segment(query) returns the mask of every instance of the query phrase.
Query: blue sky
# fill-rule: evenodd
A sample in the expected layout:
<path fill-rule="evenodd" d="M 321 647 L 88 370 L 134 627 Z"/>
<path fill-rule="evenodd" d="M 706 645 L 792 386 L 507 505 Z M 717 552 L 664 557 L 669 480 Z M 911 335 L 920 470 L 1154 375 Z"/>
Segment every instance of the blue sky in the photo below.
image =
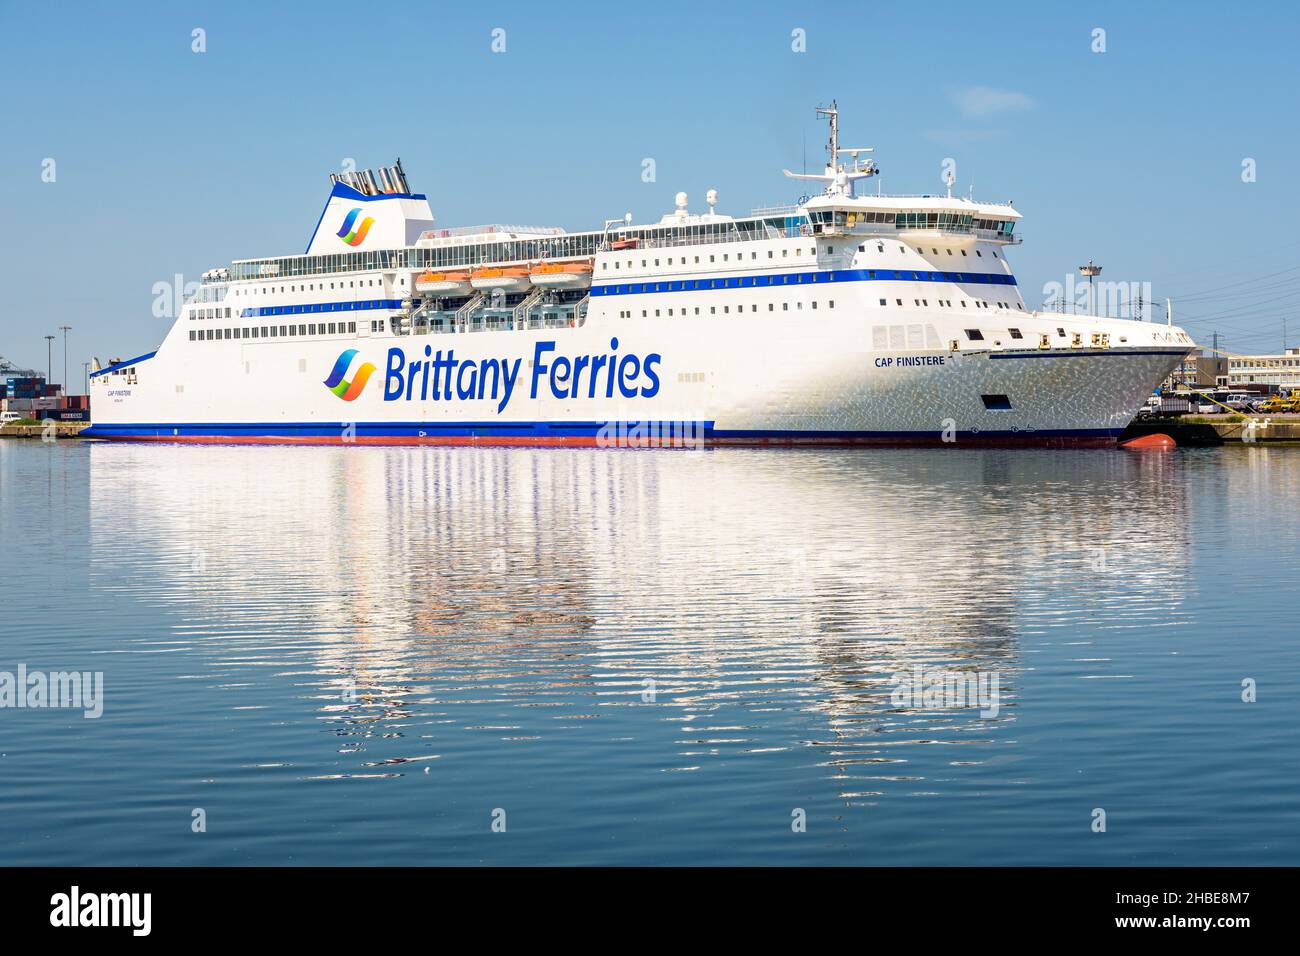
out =
<path fill-rule="evenodd" d="M 669 211 L 679 189 L 700 209 L 707 188 L 720 190 L 719 211 L 736 214 L 799 196 L 779 170 L 820 163 L 825 132 L 812 107 L 836 97 L 842 110 L 844 145 L 875 145 L 885 193 L 938 192 L 942 161 L 956 160 L 958 192 L 1016 202 L 1026 241 L 1010 253 L 1027 300 L 1037 305 L 1041 289 L 1092 257 L 1110 280 L 1150 284 L 1154 298 L 1174 298 L 1176 319 L 1207 343 L 1215 329 L 1231 351 L 1278 350 L 1286 318 L 1290 344 L 1300 343 L 1300 237 L 1296 236 L 1300 14 L 1293 4 L 925 3 L 384 4 L 151 3 L 69 5 L 61 11 L 0 0 L 0 50 L 9 80 L 0 91 L 5 145 L 0 160 L 10 202 L 1 271 L 0 356 L 45 369 L 45 335 L 69 324 L 69 377 L 79 385 L 82 360 L 139 354 L 156 346 L 169 322 L 153 316 L 154 285 L 241 258 L 302 252 L 329 188 L 328 176 L 348 157 L 371 168 L 401 155 L 414 189 L 427 193 L 440 226 L 497 221 L 587 229 L 630 210 L 640 222 Z M 205 29 L 207 52 L 192 53 L 191 30 Z M 505 53 L 491 52 L 493 28 L 505 29 Z M 644 158 L 656 160 L 656 182 L 641 181 Z M 1105 53 L 1092 52 L 1094 28 L 1105 29 Z M 795 29 L 806 31 L 806 53 L 791 50 Z M 46 158 L 56 161 L 54 183 L 41 181 Z M 1256 181 L 1241 181 L 1246 158 L 1255 160 Z"/>

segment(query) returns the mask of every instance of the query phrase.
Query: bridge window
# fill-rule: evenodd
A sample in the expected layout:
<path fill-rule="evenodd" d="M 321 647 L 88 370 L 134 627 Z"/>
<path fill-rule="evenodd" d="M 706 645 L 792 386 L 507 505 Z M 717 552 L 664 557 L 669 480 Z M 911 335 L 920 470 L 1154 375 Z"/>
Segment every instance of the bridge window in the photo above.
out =
<path fill-rule="evenodd" d="M 980 341 L 984 338 L 981 331 L 977 329 L 966 329 L 965 333 L 968 339 L 972 341 Z"/>

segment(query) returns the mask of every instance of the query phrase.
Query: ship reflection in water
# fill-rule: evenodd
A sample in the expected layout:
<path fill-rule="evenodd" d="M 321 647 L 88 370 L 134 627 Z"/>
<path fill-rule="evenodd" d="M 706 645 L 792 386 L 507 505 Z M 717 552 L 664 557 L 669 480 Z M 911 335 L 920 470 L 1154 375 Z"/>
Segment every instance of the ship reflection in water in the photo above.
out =
<path fill-rule="evenodd" d="M 1165 663 L 1196 624 L 1187 608 L 1198 586 L 1179 570 L 1189 563 L 1188 460 L 1180 455 L 1113 452 L 784 451 L 612 452 L 573 450 L 91 446 L 91 589 L 144 606 L 167 622 L 165 634 L 121 642 L 126 652 L 167 650 L 175 687 L 201 702 L 209 740 L 195 745 L 190 769 L 209 803 L 260 815 L 267 829 L 229 861 L 447 862 L 465 858 L 523 862 L 1056 862 L 1129 859 L 1121 840 L 1089 844 L 1089 811 L 1126 786 L 1088 765 L 1124 748 Z M 996 690 L 995 706 L 924 697 L 915 683 L 939 675 Z M 500 807 L 509 815 L 510 844 L 489 842 L 489 814 Z M 809 832 L 791 830 L 801 812 Z"/>

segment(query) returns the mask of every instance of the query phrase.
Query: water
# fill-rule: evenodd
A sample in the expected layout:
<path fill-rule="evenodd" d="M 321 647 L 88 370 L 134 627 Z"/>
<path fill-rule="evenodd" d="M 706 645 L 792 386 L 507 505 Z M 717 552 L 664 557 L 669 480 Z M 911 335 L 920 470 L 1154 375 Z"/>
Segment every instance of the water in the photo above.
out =
<path fill-rule="evenodd" d="M 0 864 L 409 864 L 431 863 L 1300 864 L 1300 672 L 1295 545 L 1300 450 L 1247 447 L 1173 453 L 976 451 L 718 450 L 713 452 L 148 446 L 0 441 L 0 669 L 103 671 L 104 715 L 95 721 L 68 709 L 0 709 Z M 890 695 L 914 670 L 998 675 L 998 710 L 899 704 Z M 1241 701 L 1246 678 L 1258 681 L 1258 702 Z M 1106 833 L 1093 832 L 1094 809 L 1106 811 Z"/>

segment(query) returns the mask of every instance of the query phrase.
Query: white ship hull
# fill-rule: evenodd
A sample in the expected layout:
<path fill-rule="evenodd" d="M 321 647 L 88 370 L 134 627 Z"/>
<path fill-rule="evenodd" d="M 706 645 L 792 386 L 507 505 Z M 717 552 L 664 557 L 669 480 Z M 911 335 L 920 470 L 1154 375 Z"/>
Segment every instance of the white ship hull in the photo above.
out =
<path fill-rule="evenodd" d="M 745 315 L 703 326 L 692 317 L 663 319 L 652 327 L 636 320 L 589 320 L 580 328 L 375 337 L 361 335 L 292 342 L 223 342 L 195 351 L 163 349 L 125 374 L 110 374 L 95 396 L 94 437 L 180 441 L 432 444 L 440 443 L 633 445 L 665 433 L 716 442 L 872 443 L 1089 445 L 1113 443 L 1141 403 L 1188 351 L 1175 328 L 1140 323 L 1093 319 L 1092 329 L 1111 328 L 1129 342 L 1109 349 L 872 350 L 868 317 L 847 313 L 813 327 Z M 345 379 L 355 383 L 365 362 L 375 366 L 356 398 L 345 402 L 325 385 L 342 352 L 356 348 Z M 623 380 L 610 382 L 605 361 L 593 385 L 589 370 L 600 355 L 625 363 Z M 456 358 L 448 398 L 446 366 L 424 370 L 426 346 L 432 359 Z M 575 385 L 562 361 L 588 357 Z M 989 408 L 983 396 L 1005 396 L 1010 408 Z M 1024 314 L 1017 319 L 1027 338 L 1034 321 Z"/>

